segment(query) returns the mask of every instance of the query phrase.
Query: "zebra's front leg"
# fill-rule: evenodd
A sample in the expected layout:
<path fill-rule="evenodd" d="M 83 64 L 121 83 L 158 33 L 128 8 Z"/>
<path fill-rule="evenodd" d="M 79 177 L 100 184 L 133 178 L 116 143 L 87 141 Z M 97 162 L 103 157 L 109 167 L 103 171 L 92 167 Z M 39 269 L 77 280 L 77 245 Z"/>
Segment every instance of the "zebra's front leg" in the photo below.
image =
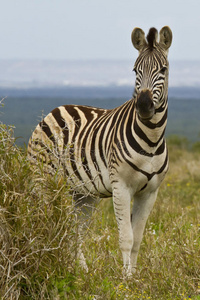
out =
<path fill-rule="evenodd" d="M 152 192 L 146 192 L 148 193 L 143 192 L 134 196 L 134 200 L 131 220 L 132 218 L 132 226 L 134 238 L 134 241 L 131 253 L 131 259 L 132 273 L 136 272 L 136 267 L 138 254 L 143 236 L 144 229 L 146 224 L 146 222 L 155 202 L 157 196 L 158 190 L 158 188 L 156 191 Z"/>
<path fill-rule="evenodd" d="M 120 187 L 114 187 L 113 190 L 113 201 L 116 220 L 118 225 L 119 237 L 119 245 L 122 253 L 123 261 L 124 275 L 130 276 L 131 274 L 131 251 L 133 244 L 133 233 L 131 225 L 130 212 L 130 208 L 131 196 L 127 188 L 122 188 L 122 186 L 118 186 Z"/>

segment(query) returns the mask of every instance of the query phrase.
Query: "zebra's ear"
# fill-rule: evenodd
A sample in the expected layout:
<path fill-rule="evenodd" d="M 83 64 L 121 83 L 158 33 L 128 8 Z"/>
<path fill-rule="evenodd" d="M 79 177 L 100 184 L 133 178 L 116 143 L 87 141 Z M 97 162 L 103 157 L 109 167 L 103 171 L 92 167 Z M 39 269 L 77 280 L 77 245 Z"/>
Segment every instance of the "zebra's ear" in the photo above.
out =
<path fill-rule="evenodd" d="M 167 26 L 166 26 L 161 29 L 159 34 L 160 38 L 159 44 L 163 49 L 167 51 L 170 46 L 171 46 L 172 40 L 172 33 L 171 29 Z"/>
<path fill-rule="evenodd" d="M 139 28 L 135 27 L 137 28 L 134 28 L 131 35 L 131 39 L 134 47 L 140 52 L 147 44 L 145 37 L 145 34 L 143 30 Z"/>

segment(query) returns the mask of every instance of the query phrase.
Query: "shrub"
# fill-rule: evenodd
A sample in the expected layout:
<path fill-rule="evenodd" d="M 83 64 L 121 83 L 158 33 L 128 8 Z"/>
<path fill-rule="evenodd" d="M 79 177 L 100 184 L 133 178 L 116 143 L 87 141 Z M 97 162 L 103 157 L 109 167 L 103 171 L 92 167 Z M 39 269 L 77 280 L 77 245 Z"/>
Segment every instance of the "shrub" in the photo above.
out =
<path fill-rule="evenodd" d="M 33 173 L 27 160 L 26 155 L 23 151 L 17 148 L 14 143 L 13 128 L 0 124 L 0 296 L 4 299 L 47 299 L 56 295 L 59 291 L 59 287 L 63 279 L 65 284 L 74 277 L 76 269 L 75 257 L 76 253 L 77 234 L 75 218 L 70 197 L 63 178 L 53 177 L 46 176 L 37 170 Z M 62 293 L 68 294 L 72 285 L 67 285 L 67 288 L 63 289 Z"/>

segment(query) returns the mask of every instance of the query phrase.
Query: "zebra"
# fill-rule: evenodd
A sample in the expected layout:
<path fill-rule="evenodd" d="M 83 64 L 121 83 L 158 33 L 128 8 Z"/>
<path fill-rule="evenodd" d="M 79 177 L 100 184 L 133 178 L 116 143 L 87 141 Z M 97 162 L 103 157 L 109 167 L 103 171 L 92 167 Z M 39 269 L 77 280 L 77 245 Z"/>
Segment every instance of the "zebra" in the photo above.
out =
<path fill-rule="evenodd" d="M 139 52 L 133 69 L 136 75 L 133 97 L 122 105 L 113 109 L 103 109 L 95 107 L 76 105 L 64 105 L 54 109 L 37 125 L 28 143 L 28 157 L 32 163 L 42 162 L 46 172 L 54 174 L 60 167 L 68 179 L 69 184 L 74 192 L 75 207 L 81 208 L 85 214 L 89 214 L 97 198 L 113 197 L 113 204 L 119 235 L 119 244 L 123 260 L 123 270 L 126 275 L 130 275 L 136 271 L 137 258 L 146 222 L 155 202 L 160 184 L 163 180 L 168 169 L 168 154 L 164 135 L 167 121 L 168 101 L 168 83 L 169 65 L 167 57 L 172 40 L 172 31 L 168 26 L 164 26 L 159 33 L 159 40 L 157 29 L 151 27 L 146 38 L 143 30 L 139 28 L 134 28 L 131 35 L 132 44 Z M 131 202 L 133 198 L 134 200 L 131 212 Z"/>

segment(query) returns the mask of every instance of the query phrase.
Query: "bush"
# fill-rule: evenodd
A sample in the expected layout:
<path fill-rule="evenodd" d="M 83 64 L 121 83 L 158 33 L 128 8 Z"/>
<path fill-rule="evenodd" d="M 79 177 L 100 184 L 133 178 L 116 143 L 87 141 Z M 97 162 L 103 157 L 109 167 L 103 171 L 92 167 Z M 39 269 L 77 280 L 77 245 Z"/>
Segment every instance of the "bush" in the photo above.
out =
<path fill-rule="evenodd" d="M 54 298 L 59 292 L 59 287 L 64 279 L 65 285 L 68 280 L 73 278 L 76 271 L 75 257 L 76 253 L 75 249 L 77 241 L 76 224 L 70 198 L 63 178 L 54 178 L 48 177 L 40 172 L 33 173 L 26 158 L 26 154 L 15 146 L 12 127 L 7 127 L 1 123 L 0 128 L 0 296 L 4 299 L 43 299 Z M 71 285 L 68 285 L 66 289 L 61 289 L 65 296 L 70 292 Z"/>

